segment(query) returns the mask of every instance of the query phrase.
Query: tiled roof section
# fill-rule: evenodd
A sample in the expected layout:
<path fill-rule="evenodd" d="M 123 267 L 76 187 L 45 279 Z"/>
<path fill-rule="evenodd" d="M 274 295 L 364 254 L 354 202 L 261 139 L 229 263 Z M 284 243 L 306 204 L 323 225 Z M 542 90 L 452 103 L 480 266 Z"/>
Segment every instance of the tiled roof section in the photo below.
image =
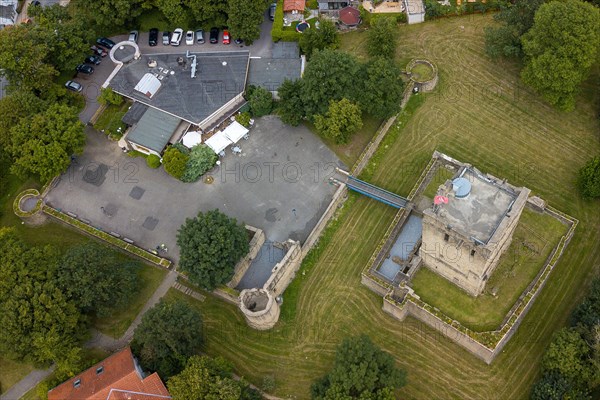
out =
<path fill-rule="evenodd" d="M 295 10 L 303 11 L 305 7 L 305 0 L 284 0 L 283 9 L 284 12 L 289 12 Z"/>
<path fill-rule="evenodd" d="M 56 387 L 48 392 L 48 400 L 104 400 L 111 399 L 118 400 L 122 399 L 139 400 L 155 400 L 161 398 L 156 395 L 166 398 L 170 395 L 159 376 L 155 373 L 143 379 L 136 367 L 131 351 L 128 347 L 123 350 L 109 357 L 85 371 Z M 125 391 L 129 392 L 129 396 L 123 393 Z"/>
<path fill-rule="evenodd" d="M 352 26 L 357 25 L 360 21 L 360 11 L 353 7 L 347 6 L 349 7 L 345 7 L 339 11 L 339 20 L 343 23 L 348 26 Z"/>

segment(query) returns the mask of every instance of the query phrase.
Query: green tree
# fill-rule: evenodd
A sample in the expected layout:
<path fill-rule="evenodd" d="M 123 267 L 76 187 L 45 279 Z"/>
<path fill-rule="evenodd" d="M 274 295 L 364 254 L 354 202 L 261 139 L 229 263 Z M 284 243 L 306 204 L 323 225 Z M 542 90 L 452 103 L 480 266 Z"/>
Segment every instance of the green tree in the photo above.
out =
<path fill-rule="evenodd" d="M 314 28 L 306 30 L 301 36 L 299 42 L 300 48 L 305 55 L 308 60 L 316 50 L 322 50 L 326 48 L 335 49 L 339 46 L 339 38 L 336 26 L 333 22 L 327 19 L 319 19 L 319 29 Z"/>
<path fill-rule="evenodd" d="M 107 253 L 106 248 L 93 244 L 87 244 L 69 249 L 61 261 L 57 276 L 58 282 L 64 293 L 85 313 L 94 313 L 100 317 L 107 317 L 116 310 L 124 308 L 128 303 L 138 286 L 137 270 L 140 265 L 128 263 L 119 262 L 114 253 Z"/>
<path fill-rule="evenodd" d="M 112 90 L 109 86 L 108 88 L 102 88 L 100 92 L 100 96 L 98 97 L 98 101 L 100 104 L 107 105 L 111 104 L 114 105 L 119 105 L 123 103 L 123 97 L 117 93 Z"/>
<path fill-rule="evenodd" d="M 249 250 L 249 240 L 244 225 L 238 223 L 234 218 L 230 218 L 216 209 L 205 213 L 200 212 L 197 217 L 192 219 L 188 218 L 178 231 L 177 238 L 177 243 L 180 249 L 180 270 L 186 272 L 192 282 L 210 290 L 221 284 L 227 283 L 232 277 L 235 265 Z"/>
<path fill-rule="evenodd" d="M 218 158 L 218 157 L 213 150 L 204 144 L 196 145 L 191 149 L 185 172 L 180 179 L 184 182 L 195 182 L 203 175 L 214 166 Z"/>
<path fill-rule="evenodd" d="M 368 31 L 367 38 L 367 51 L 370 57 L 381 57 L 393 59 L 395 55 L 397 44 L 397 37 L 398 33 L 397 24 L 394 18 L 390 17 L 380 17 L 371 23 L 371 27 Z"/>
<path fill-rule="evenodd" d="M 339 144 L 344 144 L 348 142 L 352 134 L 362 127 L 362 123 L 360 107 L 344 98 L 338 101 L 331 101 L 329 107 L 328 111 L 325 116 L 319 115 L 315 116 L 315 126 L 318 132 L 325 137 L 332 139 Z"/>
<path fill-rule="evenodd" d="M 381 58 L 376 58 L 366 63 L 363 67 L 363 88 L 360 95 L 360 101 L 361 109 L 372 116 L 383 119 L 391 116 L 398 112 L 403 95 L 404 89 L 404 84 L 402 78 L 402 72 L 392 60 Z"/>
<path fill-rule="evenodd" d="M 145 314 L 140 324 L 135 330 L 131 346 L 134 353 L 138 355 L 142 366 L 146 369 L 157 372 L 164 379 L 179 373 L 185 366 L 187 359 L 198 352 L 203 342 L 203 329 L 202 318 L 199 312 L 183 301 L 175 301 L 169 302 L 162 300 Z"/>
<path fill-rule="evenodd" d="M 576 307 L 573 313 L 573 325 L 583 325 L 588 330 L 590 330 L 600 322 L 600 278 L 595 278 L 592 282 L 589 292 L 582 302 Z"/>
<path fill-rule="evenodd" d="M 73 18 L 67 8 L 57 4 L 47 7 L 32 7 L 30 15 L 35 17 L 35 23 L 31 28 L 35 33 L 35 38 L 37 42 L 47 46 L 49 51 L 46 62 L 61 71 L 72 71 L 82 60 L 89 51 L 89 42 L 93 40 L 93 31 L 89 27 L 84 19 L 80 18 Z"/>
<path fill-rule="evenodd" d="M 591 399 L 586 389 L 582 388 L 576 387 L 567 379 L 557 372 L 547 372 L 543 374 L 541 379 L 534 384 L 532 390 L 530 398 L 532 400 L 562 400 L 573 399 L 582 400 Z"/>
<path fill-rule="evenodd" d="M 53 78 L 59 74 L 54 67 L 47 62 L 50 49 L 47 44 L 39 40 L 36 36 L 36 32 L 29 24 L 21 24 L 10 28 L 0 30 L 0 75 L 5 76 L 9 82 L 9 88 L 24 91 L 36 90 L 41 92 L 48 89 L 52 84 Z"/>
<path fill-rule="evenodd" d="M 265 12 L 269 3 L 265 0 L 228 0 L 228 27 L 233 38 L 239 38 L 244 40 L 247 44 L 251 44 L 254 40 L 259 38 L 261 24 L 264 18 Z"/>
<path fill-rule="evenodd" d="M 304 107 L 301 96 L 302 94 L 302 80 L 295 80 L 293 81 L 286 79 L 281 85 L 278 90 L 279 101 L 277 105 L 277 113 L 283 122 L 290 125 L 295 126 L 299 125 L 304 115 Z"/>
<path fill-rule="evenodd" d="M 365 335 L 355 337 L 345 338 L 337 349 L 333 369 L 311 387 L 312 399 L 332 400 L 337 399 L 364 399 L 393 400 L 394 396 L 393 391 L 403 386 L 406 382 L 405 372 L 396 368 L 394 359 L 390 354 L 381 350 Z"/>
<path fill-rule="evenodd" d="M 359 74 L 360 68 L 358 61 L 351 55 L 337 50 L 326 49 L 314 53 L 310 62 L 307 66 L 302 81 L 301 99 L 305 109 L 304 115 L 310 118 L 317 114 L 326 114 L 330 100 L 338 100 L 345 98 L 352 100 L 356 100 L 358 94 L 356 88 L 360 78 Z"/>
<path fill-rule="evenodd" d="M 55 277 L 59 255 L 58 251 L 50 246 L 40 247 L 29 247 L 20 240 L 12 229 L 0 228 L 0 303 L 0 353 L 12 359 L 36 363 L 57 362 L 67 359 L 85 332 L 83 321 L 74 303 L 70 302 L 55 283 Z"/>
<path fill-rule="evenodd" d="M 196 22 L 201 25 L 222 26 L 227 24 L 227 16 L 228 2 L 221 0 L 184 0 L 191 11 Z"/>
<path fill-rule="evenodd" d="M 160 157 L 155 154 L 151 154 L 146 158 L 146 162 L 149 167 L 155 169 L 160 167 L 161 166 L 161 162 Z"/>
<path fill-rule="evenodd" d="M 187 163 L 189 159 L 189 154 L 184 153 L 176 147 L 171 146 L 164 152 L 163 159 L 163 164 L 165 171 L 175 178 L 179 179 L 183 176 L 186 171 Z"/>
<path fill-rule="evenodd" d="M 491 58 L 508 57 L 522 58 L 523 52 L 521 41 L 521 37 L 533 26 L 535 13 L 546 0 L 517 0 L 513 3 L 509 3 L 502 7 L 501 11 L 493 17 L 500 24 L 497 26 L 489 26 L 484 28 L 485 36 L 485 46 L 486 52 Z"/>
<path fill-rule="evenodd" d="M 590 381 L 594 374 L 593 366 L 590 361 L 590 347 L 577 330 L 573 328 L 564 328 L 556 333 L 542 359 L 542 365 L 545 371 L 556 371 L 566 379 L 579 387 L 583 387 Z"/>
<path fill-rule="evenodd" d="M 190 11 L 185 6 L 183 0 L 154 0 L 155 7 L 162 12 L 170 23 L 176 26 L 184 26 L 188 25 L 188 20 L 187 16 Z"/>
<path fill-rule="evenodd" d="M 98 26 L 106 28 L 124 27 L 129 22 L 140 16 L 143 12 L 151 6 L 152 2 L 148 2 L 144 0 L 97 0 L 90 2 L 75 2 L 75 15 L 83 15 Z"/>
<path fill-rule="evenodd" d="M 20 123 L 25 117 L 27 120 L 44 109 L 46 103 L 30 92 L 23 90 L 17 90 L 0 99 L 0 148 L 7 150 L 11 142 L 11 136 L 10 131 L 12 127 Z"/>
<path fill-rule="evenodd" d="M 520 75 L 524 82 L 536 90 L 551 104 L 563 110 L 571 111 L 574 107 L 576 95 L 579 91 L 581 83 L 588 77 L 592 65 L 596 60 L 598 48 L 598 39 L 600 35 L 600 11 L 592 5 L 578 0 L 566 0 L 564 1 L 552 1 L 541 6 L 535 15 L 534 25 L 522 38 L 523 48 L 525 55 L 525 66 Z"/>
<path fill-rule="evenodd" d="M 271 92 L 261 87 L 250 86 L 247 91 L 246 95 L 250 106 L 250 110 L 251 114 L 255 117 L 259 117 L 270 114 L 272 110 L 273 106 L 273 97 Z"/>
<path fill-rule="evenodd" d="M 184 370 L 179 374 L 172 377 L 168 382 L 168 388 L 173 400 L 209 400 L 213 399 L 226 400 L 238 400 L 242 398 L 242 385 L 238 382 L 232 379 L 232 368 L 231 364 L 221 357 L 213 358 L 205 356 L 195 356 L 190 357 Z"/>
<path fill-rule="evenodd" d="M 600 156 L 596 156 L 588 161 L 579 171 L 577 183 L 580 192 L 584 198 L 592 199 L 595 198 L 600 198 Z"/>
<path fill-rule="evenodd" d="M 10 170 L 23 177 L 29 174 L 37 174 L 42 181 L 46 182 L 65 171 L 71 162 L 71 155 L 81 153 L 85 144 L 85 136 L 83 132 L 83 125 L 78 118 L 78 113 L 76 109 L 63 104 L 53 104 L 43 112 L 37 114 L 30 119 L 24 119 L 10 130 L 11 140 L 9 150 L 14 162 Z"/>

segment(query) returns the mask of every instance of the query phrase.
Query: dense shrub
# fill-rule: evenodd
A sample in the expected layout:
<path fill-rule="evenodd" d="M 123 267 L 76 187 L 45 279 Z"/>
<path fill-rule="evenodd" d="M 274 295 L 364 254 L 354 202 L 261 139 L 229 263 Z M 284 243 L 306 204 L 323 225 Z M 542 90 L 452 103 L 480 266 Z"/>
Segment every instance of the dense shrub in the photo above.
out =
<path fill-rule="evenodd" d="M 248 127 L 250 126 L 250 122 L 251 116 L 249 112 L 241 112 L 237 114 L 235 118 L 237 122 L 246 127 Z"/>
<path fill-rule="evenodd" d="M 192 182 L 196 181 L 209 170 L 214 166 L 218 158 L 214 151 L 204 144 L 199 144 L 201 145 L 194 146 L 190 152 L 185 171 L 181 178 L 182 182 Z"/>
<path fill-rule="evenodd" d="M 98 100 L 101 104 L 106 105 L 112 104 L 115 105 L 119 105 L 123 103 L 123 99 L 122 96 L 116 93 L 110 87 L 108 88 L 102 88 L 101 91 L 100 95 L 98 98 Z"/>
<path fill-rule="evenodd" d="M 160 167 L 161 164 L 160 157 L 154 154 L 149 154 L 146 159 L 147 165 L 151 168 L 155 169 L 159 167 Z"/>
<path fill-rule="evenodd" d="M 176 147 L 172 146 L 165 151 L 163 158 L 164 170 L 172 176 L 180 180 L 186 170 L 187 163 L 189 159 L 189 155 L 185 154 L 180 150 Z"/>
<path fill-rule="evenodd" d="M 261 87 L 256 87 L 250 86 L 247 91 L 247 98 L 250 105 L 250 110 L 251 114 L 255 117 L 259 117 L 270 114 L 272 110 L 273 106 L 273 97 L 271 92 Z"/>
<path fill-rule="evenodd" d="M 577 185 L 582 196 L 589 199 L 596 198 L 600 198 L 600 156 L 596 156 L 590 160 L 579 170 L 579 174 L 577 182 Z"/>

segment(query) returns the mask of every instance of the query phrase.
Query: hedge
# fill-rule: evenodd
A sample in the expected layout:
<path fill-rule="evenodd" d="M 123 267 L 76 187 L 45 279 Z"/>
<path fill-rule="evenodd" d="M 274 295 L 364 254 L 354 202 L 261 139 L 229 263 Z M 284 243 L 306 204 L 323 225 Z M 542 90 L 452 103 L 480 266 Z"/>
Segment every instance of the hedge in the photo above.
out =
<path fill-rule="evenodd" d="M 293 30 L 284 30 L 283 23 L 283 19 L 284 15 L 283 10 L 283 0 L 278 0 L 272 29 L 271 34 L 273 42 L 277 42 L 281 40 L 290 42 L 299 40 L 301 34 Z"/>

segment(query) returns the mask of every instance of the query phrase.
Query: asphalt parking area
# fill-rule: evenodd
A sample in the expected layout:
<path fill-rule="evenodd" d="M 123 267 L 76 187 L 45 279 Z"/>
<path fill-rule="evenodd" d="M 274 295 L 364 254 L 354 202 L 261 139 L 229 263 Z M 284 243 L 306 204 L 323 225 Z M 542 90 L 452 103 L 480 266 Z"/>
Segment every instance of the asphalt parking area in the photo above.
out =
<path fill-rule="evenodd" d="M 292 127 L 283 124 L 277 117 L 269 116 L 257 120 L 248 140 L 242 140 L 238 145 L 243 149 L 240 156 L 235 155 L 228 149 L 220 165 L 209 173 L 215 178 L 212 184 L 201 182 L 185 184 L 171 177 L 162 169 L 155 170 L 147 167 L 144 158 L 131 158 L 104 135 L 87 126 L 87 147 L 47 196 L 47 202 L 54 207 L 74 213 L 108 232 L 116 232 L 135 241 L 141 247 L 152 249 L 162 243 L 166 244 L 169 258 L 177 262 L 179 253 L 176 247 L 176 233 L 187 217 L 193 217 L 199 212 L 217 208 L 228 215 L 265 231 L 268 241 L 284 241 L 290 238 L 304 242 L 329 203 L 336 189 L 329 181 L 336 166 L 344 167 L 335 154 L 304 126 Z"/>

